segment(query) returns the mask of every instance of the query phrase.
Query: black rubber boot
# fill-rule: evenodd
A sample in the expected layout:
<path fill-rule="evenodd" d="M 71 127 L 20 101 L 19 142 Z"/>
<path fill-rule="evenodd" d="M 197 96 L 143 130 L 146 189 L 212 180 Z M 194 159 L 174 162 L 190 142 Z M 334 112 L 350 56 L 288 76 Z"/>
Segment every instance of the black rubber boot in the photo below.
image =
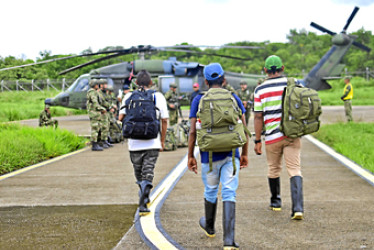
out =
<path fill-rule="evenodd" d="M 217 200 L 216 203 L 211 203 L 204 199 L 205 212 L 205 216 L 201 217 L 199 221 L 199 224 L 200 226 L 204 231 L 207 236 L 212 238 L 215 237 L 215 228 L 214 228 L 216 216 L 217 206 Z"/>
<path fill-rule="evenodd" d="M 280 186 L 280 179 L 279 177 L 277 178 L 268 178 L 269 186 L 271 193 L 270 206 L 270 210 L 277 211 L 281 211 L 281 205 Z"/>
<path fill-rule="evenodd" d="M 102 142 L 107 145 L 109 147 L 113 147 L 113 145 L 112 144 L 107 141 L 109 140 L 106 140 Z"/>
<path fill-rule="evenodd" d="M 150 181 L 144 180 L 143 180 L 141 184 L 141 195 L 139 201 L 139 215 L 142 216 L 146 215 L 151 212 L 150 211 L 147 206 L 148 201 L 149 203 L 149 198 L 150 190 L 151 190 L 153 186 Z"/>
<path fill-rule="evenodd" d="M 100 145 L 96 142 L 92 141 L 91 144 L 92 142 L 92 151 L 103 151 L 103 148 L 99 146 Z"/>
<path fill-rule="evenodd" d="M 236 203 L 234 202 L 228 201 L 224 201 L 223 204 L 223 234 L 224 248 L 222 249 L 239 249 L 239 245 L 235 242 L 235 207 Z"/>
<path fill-rule="evenodd" d="M 104 149 L 108 149 L 110 147 L 104 142 L 106 141 L 100 141 L 99 143 L 102 148 Z"/>
<path fill-rule="evenodd" d="M 304 212 L 303 205 L 303 180 L 301 176 L 293 176 L 290 180 L 291 193 L 292 201 L 292 210 L 291 219 L 296 220 L 302 220 L 304 216 L 303 213 Z"/>

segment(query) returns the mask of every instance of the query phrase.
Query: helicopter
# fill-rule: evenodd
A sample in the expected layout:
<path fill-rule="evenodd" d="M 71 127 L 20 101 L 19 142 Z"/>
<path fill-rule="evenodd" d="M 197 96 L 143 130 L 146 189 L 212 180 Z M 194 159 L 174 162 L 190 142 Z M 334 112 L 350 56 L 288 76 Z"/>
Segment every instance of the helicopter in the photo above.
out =
<path fill-rule="evenodd" d="M 74 67 L 65 70 L 59 73 L 64 74 L 97 62 L 118 56 L 137 53 L 141 55 L 141 59 L 110 65 L 92 70 L 87 74 L 82 75 L 76 79 L 72 85 L 65 91 L 52 98 L 46 98 L 45 103 L 54 106 L 60 106 L 81 109 L 86 109 L 86 93 L 89 88 L 89 83 L 90 79 L 101 78 L 107 79 L 109 86 L 113 87 L 115 93 L 122 91 L 123 84 L 131 84 L 135 76 L 140 70 L 145 69 L 150 73 L 153 78 L 157 78 L 157 87 L 160 92 L 165 93 L 168 91 L 171 83 L 177 84 L 177 91 L 180 96 L 189 96 L 193 91 L 192 87 L 194 83 L 199 83 L 201 92 L 207 90 L 207 86 L 204 83 L 203 70 L 205 66 L 197 62 L 180 62 L 174 56 L 166 60 L 160 60 L 144 59 L 144 53 L 163 51 L 169 51 L 206 54 L 207 53 L 188 50 L 182 50 L 192 46 L 184 45 L 167 47 L 140 46 L 127 49 L 113 50 L 88 54 L 62 57 L 39 62 L 0 70 L 6 70 L 14 68 L 28 66 L 60 60 L 65 60 L 73 57 L 103 54 L 110 54 L 108 55 Z M 327 82 L 327 80 L 338 79 L 345 65 L 340 63 L 351 46 L 353 45 L 369 53 L 371 49 L 366 46 L 355 41 L 357 37 L 346 33 L 348 27 L 359 9 L 359 7 L 355 7 L 342 30 L 340 33 L 333 32 L 313 22 L 309 25 L 332 36 L 332 46 L 329 50 L 303 79 L 298 81 L 305 86 L 317 90 L 323 90 L 332 88 Z M 260 78 L 264 78 L 264 75 L 249 74 L 229 72 L 225 72 L 225 77 L 227 81 L 234 89 L 239 89 L 241 81 L 245 81 L 252 92 L 257 85 Z M 246 60 L 245 58 L 232 57 L 227 55 L 211 54 L 215 56 L 228 57 L 233 59 Z M 258 49 L 261 47 L 247 46 L 232 46 L 238 48 Z"/>

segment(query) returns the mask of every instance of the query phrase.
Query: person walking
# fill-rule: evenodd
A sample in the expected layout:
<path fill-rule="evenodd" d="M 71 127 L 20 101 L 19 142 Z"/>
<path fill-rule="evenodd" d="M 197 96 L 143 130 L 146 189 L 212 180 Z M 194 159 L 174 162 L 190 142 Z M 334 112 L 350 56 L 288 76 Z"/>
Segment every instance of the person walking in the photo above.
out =
<path fill-rule="evenodd" d="M 239 179 L 239 171 L 236 171 L 236 166 L 240 166 L 240 169 L 248 166 L 248 140 L 242 147 L 242 152 L 240 157 L 238 148 L 224 152 L 217 151 L 212 153 L 200 150 L 202 180 L 204 184 L 204 201 L 205 215 L 199 221 L 200 226 L 208 237 L 215 237 L 215 223 L 218 198 L 217 197 L 220 182 L 222 187 L 221 193 L 223 204 L 223 233 L 224 249 L 238 249 L 238 244 L 234 241 L 235 231 L 235 217 L 236 191 L 238 187 Z M 240 111 L 238 119 L 246 126 L 245 121 L 245 109 L 238 96 L 226 90 L 222 89 L 222 83 L 225 82 L 224 71 L 219 63 L 214 63 L 205 66 L 204 71 L 205 83 L 209 88 L 208 92 L 214 93 L 223 92 L 232 100 L 232 103 L 236 105 L 235 110 Z M 192 102 L 190 113 L 190 135 L 188 145 L 188 166 L 189 170 L 197 174 L 197 162 L 194 154 L 194 150 L 197 137 L 197 130 L 202 131 L 199 115 L 200 115 L 199 106 L 202 102 L 203 95 L 197 95 Z M 228 105 L 228 107 L 233 107 L 233 105 Z M 213 130 L 217 128 L 210 128 Z"/>
<path fill-rule="evenodd" d="M 246 109 L 245 115 L 246 121 L 246 123 L 247 125 L 251 114 L 252 106 L 253 102 L 250 100 L 251 94 L 251 93 L 247 86 L 247 82 L 245 82 L 244 80 L 240 82 L 240 87 L 242 88 L 238 91 L 238 95 L 241 100 L 242 101 L 244 106 Z"/>
<path fill-rule="evenodd" d="M 271 194 L 270 203 L 270 209 L 274 211 L 280 211 L 282 206 L 280 191 L 280 175 L 282 168 L 282 157 L 284 158 L 290 180 L 290 185 L 292 201 L 292 208 L 291 219 L 296 220 L 302 220 L 304 217 L 303 194 L 303 178 L 301 173 L 300 160 L 301 141 L 300 138 L 291 139 L 285 136 L 280 130 L 280 124 L 282 113 L 282 96 L 284 89 L 287 85 L 287 78 L 283 76 L 284 66 L 280 57 L 273 55 L 266 59 L 264 69 L 268 77 L 261 85 L 257 86 L 254 92 L 254 113 L 255 145 L 254 150 L 257 155 L 262 155 L 262 145 L 261 134 L 263 130 L 263 126 L 265 126 L 265 144 L 268 169 L 268 182 Z"/>
<path fill-rule="evenodd" d="M 166 99 L 169 112 L 169 122 L 170 126 L 171 126 L 178 123 L 178 105 L 179 105 L 178 101 L 178 97 L 176 92 L 177 88 L 177 86 L 175 83 L 171 83 L 173 84 L 170 84 L 170 89 L 165 94 L 165 99 Z"/>
<path fill-rule="evenodd" d="M 89 83 L 90 87 L 90 88 L 87 93 L 87 102 L 86 104 L 88 115 L 90 119 L 91 133 L 91 137 L 92 151 L 102 151 L 103 149 L 98 143 L 98 136 L 100 129 L 100 123 L 102 118 L 102 114 L 106 113 L 106 109 L 102 106 L 100 104 L 99 99 L 99 95 L 98 91 L 99 87 L 99 83 L 97 79 L 91 79 Z"/>
<path fill-rule="evenodd" d="M 139 216 L 147 215 L 150 211 L 146 204 L 149 203 L 149 195 L 153 185 L 154 171 L 155 165 L 159 155 L 159 152 L 164 150 L 167 126 L 168 115 L 167 104 L 163 94 L 149 89 L 153 85 L 149 72 L 145 70 L 141 70 L 137 75 L 136 84 L 138 85 L 139 89 L 131 93 L 126 94 L 123 101 L 125 108 L 121 109 L 119 113 L 119 120 L 123 121 L 126 115 L 127 110 L 129 109 L 127 100 L 132 101 L 131 96 L 134 94 L 138 94 L 137 91 L 152 91 L 152 95 L 156 108 L 156 116 L 161 118 L 161 130 L 157 133 L 157 137 L 153 139 L 128 139 L 128 149 L 130 154 L 130 158 L 133 165 L 136 182 L 140 188 L 139 195 Z M 151 112 L 151 110 L 147 110 L 146 112 Z"/>
<path fill-rule="evenodd" d="M 350 77 L 346 76 L 344 79 L 345 86 L 343 92 L 343 94 L 340 99 L 344 101 L 345 115 L 348 123 L 353 121 L 352 112 L 352 107 L 353 91 L 353 87 L 350 81 Z"/>
<path fill-rule="evenodd" d="M 45 106 L 44 110 L 40 113 L 39 118 L 39 127 L 48 126 L 54 126 L 55 130 L 58 126 L 58 121 L 53 119 L 52 118 L 50 110 L 50 106 L 49 104 L 45 104 Z"/>

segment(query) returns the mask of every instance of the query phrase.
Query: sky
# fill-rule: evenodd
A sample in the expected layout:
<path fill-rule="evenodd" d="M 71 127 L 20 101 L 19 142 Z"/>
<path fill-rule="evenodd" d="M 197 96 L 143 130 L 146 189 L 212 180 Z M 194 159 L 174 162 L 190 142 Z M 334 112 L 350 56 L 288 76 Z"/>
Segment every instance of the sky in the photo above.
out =
<path fill-rule="evenodd" d="M 139 45 L 170 46 L 185 42 L 195 45 L 205 45 L 218 46 L 233 42 L 247 41 L 256 42 L 287 42 L 287 35 L 291 29 L 311 31 L 319 34 L 323 34 L 309 25 L 312 21 L 334 32 L 341 32 L 355 6 L 361 7 L 348 29 L 348 33 L 356 31 L 361 28 L 374 33 L 374 0 L 315 0 L 311 1 L 299 0 L 133 0 L 54 0 L 5 0 L 0 2 L 0 21 L 1 25 L 0 52 L 0 57 L 14 56 L 18 58 L 27 58 L 35 60 L 40 51 L 49 51 L 53 54 L 79 54 L 84 50 L 90 48 L 95 51 L 108 46 L 122 46 L 126 48 Z"/>

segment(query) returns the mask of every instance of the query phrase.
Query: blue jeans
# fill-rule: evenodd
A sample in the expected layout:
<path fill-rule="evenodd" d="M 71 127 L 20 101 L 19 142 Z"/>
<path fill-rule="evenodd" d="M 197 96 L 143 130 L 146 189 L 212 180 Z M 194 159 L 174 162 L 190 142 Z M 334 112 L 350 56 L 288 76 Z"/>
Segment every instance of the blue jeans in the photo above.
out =
<path fill-rule="evenodd" d="M 216 203 L 219 185 L 220 182 L 222 186 L 221 194 L 222 196 L 222 201 L 229 201 L 236 202 L 236 191 L 238 187 L 239 181 L 239 177 L 240 163 L 238 158 L 235 158 L 236 172 L 234 176 L 232 157 L 231 156 L 222 160 L 213 162 L 213 168 L 211 172 L 209 172 L 209 163 L 202 163 L 202 179 L 205 187 L 204 192 L 204 197 L 208 202 L 212 203 Z"/>

